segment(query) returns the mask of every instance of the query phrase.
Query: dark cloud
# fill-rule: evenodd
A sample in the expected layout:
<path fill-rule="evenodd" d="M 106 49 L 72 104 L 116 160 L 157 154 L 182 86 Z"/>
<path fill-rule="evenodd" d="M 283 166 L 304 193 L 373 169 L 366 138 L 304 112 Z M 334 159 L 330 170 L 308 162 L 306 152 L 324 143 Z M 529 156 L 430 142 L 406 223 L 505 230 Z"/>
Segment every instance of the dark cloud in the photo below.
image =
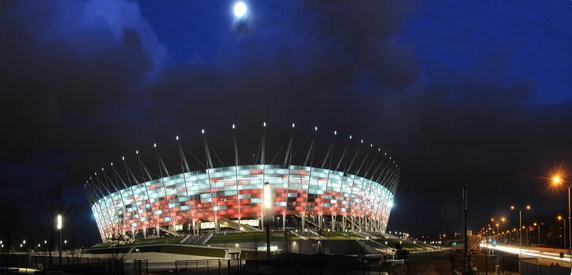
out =
<path fill-rule="evenodd" d="M 438 14 L 433 25 L 413 25 L 427 16 L 423 6 L 415 1 L 308 1 L 295 4 L 269 1 L 253 4 L 258 10 L 249 23 L 247 31 L 235 32 L 230 21 L 212 19 L 220 4 L 197 3 L 196 12 L 189 16 L 179 8 L 147 1 L 68 1 L 17 1 L 0 7 L 0 93 L 0 126 L 8 131 L 0 137 L 3 147 L 0 159 L 0 172 L 11 186 L 26 181 L 31 185 L 45 186 L 44 175 L 65 176 L 74 187 L 73 196 L 81 200 L 81 184 L 94 171 L 123 155 L 131 156 L 136 149 L 149 149 L 152 143 L 168 144 L 179 134 L 190 148 L 200 150 L 199 129 L 207 128 L 213 143 L 225 149 L 231 123 L 238 123 L 244 139 L 256 144 L 261 121 L 268 121 L 278 137 L 292 121 L 300 124 L 300 130 L 319 124 L 321 133 L 335 129 L 361 137 L 391 153 L 399 161 L 402 173 L 396 208 L 391 219 L 390 228 L 418 232 L 461 229 L 459 207 L 460 185 L 470 185 L 474 223 L 510 201 L 533 197 L 542 188 L 538 176 L 543 174 L 546 163 L 569 155 L 572 149 L 568 143 L 572 135 L 565 125 L 572 118 L 571 103 L 550 104 L 537 100 L 542 80 L 514 70 L 516 58 L 510 48 L 500 43 L 469 47 L 480 37 L 476 31 L 438 44 L 430 31 L 442 27 L 443 14 Z M 470 62 L 458 61 L 460 47 L 466 50 L 462 59 Z M 89 213 L 85 204 L 82 219 L 88 221 Z M 416 226 L 424 216 L 427 228 Z M 452 38 L 439 32 L 437 38 Z"/>

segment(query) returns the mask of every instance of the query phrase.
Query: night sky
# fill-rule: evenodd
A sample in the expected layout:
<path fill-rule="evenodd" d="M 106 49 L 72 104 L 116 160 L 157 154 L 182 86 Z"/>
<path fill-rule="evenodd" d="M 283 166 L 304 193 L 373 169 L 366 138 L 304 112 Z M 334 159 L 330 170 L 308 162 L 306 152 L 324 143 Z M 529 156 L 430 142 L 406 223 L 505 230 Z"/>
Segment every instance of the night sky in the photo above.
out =
<path fill-rule="evenodd" d="M 317 124 L 325 133 L 336 130 L 362 138 L 390 153 L 400 163 L 401 177 L 388 229 L 417 234 L 462 231 L 461 185 L 469 185 L 470 227 L 477 228 L 493 215 L 507 214 L 510 203 L 532 203 L 536 214 L 565 208 L 565 195 L 547 188 L 546 177 L 552 166 L 572 164 L 572 11 L 571 0 L 471 1 L 416 1 L 410 0 L 358 1 L 285 1 L 269 0 L 247 1 L 250 10 L 246 21 L 236 23 L 232 13 L 233 1 L 155 0 L 2 0 L 0 6 L 0 178 L 2 198 L 17 198 L 25 203 L 27 234 L 35 235 L 37 206 L 52 178 L 62 178 L 69 184 L 68 198 L 76 202 L 81 215 L 74 226 L 77 237 L 94 244 L 99 238 L 82 186 L 89 175 L 124 155 L 133 157 L 136 149 L 151 151 L 153 142 L 172 145 L 177 134 L 188 144 L 200 149 L 200 129 L 207 128 L 213 138 L 230 142 L 230 124 L 237 123 L 258 131 L 263 120 L 269 122 L 269 129 L 287 129 L 293 121 L 309 131 Z M 176 157 L 176 150 L 162 153 Z"/>

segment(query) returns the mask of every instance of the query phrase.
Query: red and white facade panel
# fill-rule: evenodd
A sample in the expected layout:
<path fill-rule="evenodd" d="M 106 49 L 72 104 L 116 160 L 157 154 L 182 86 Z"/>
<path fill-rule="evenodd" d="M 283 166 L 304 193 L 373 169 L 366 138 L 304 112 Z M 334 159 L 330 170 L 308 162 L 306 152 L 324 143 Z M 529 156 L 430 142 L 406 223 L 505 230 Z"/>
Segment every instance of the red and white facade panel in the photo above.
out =
<path fill-rule="evenodd" d="M 394 196 L 385 186 L 369 179 L 353 175 L 343 176 L 343 172 L 304 166 L 291 166 L 287 168 L 275 165 L 254 165 L 250 166 L 237 166 L 209 169 L 205 171 L 180 174 L 134 185 L 115 192 L 94 202 L 92 208 L 102 239 L 115 233 L 167 226 L 179 225 L 202 221 L 213 221 L 222 219 L 257 218 L 261 216 L 262 210 L 263 182 L 269 182 L 273 190 L 273 207 L 272 211 L 274 215 L 320 215 L 362 217 L 381 222 L 383 231 L 386 228 Z"/>

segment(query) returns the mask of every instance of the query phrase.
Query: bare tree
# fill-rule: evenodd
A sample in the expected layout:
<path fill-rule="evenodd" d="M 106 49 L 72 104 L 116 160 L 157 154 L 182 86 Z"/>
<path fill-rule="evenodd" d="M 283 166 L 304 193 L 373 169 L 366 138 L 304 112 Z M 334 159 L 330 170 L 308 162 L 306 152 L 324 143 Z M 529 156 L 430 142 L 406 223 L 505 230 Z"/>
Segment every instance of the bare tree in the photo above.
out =
<path fill-rule="evenodd" d="M 68 202 L 65 197 L 65 185 L 63 180 L 59 179 L 53 179 L 51 185 L 46 189 L 45 200 L 38 205 L 38 215 L 41 222 L 43 224 L 47 227 L 48 239 L 49 263 L 52 264 L 52 252 L 59 244 L 58 239 L 59 233 L 56 228 L 56 218 L 59 213 L 63 216 L 63 231 L 68 230 L 78 216 L 78 213 L 75 208 L 75 202 Z"/>
<path fill-rule="evenodd" d="M 9 264 L 9 258 L 10 250 L 18 236 L 18 234 L 21 225 L 22 209 L 20 205 L 18 205 L 14 199 L 10 199 L 2 208 L 2 216 L 0 222 L 0 232 L 2 236 L 6 250 L 6 267 L 8 270 Z"/>

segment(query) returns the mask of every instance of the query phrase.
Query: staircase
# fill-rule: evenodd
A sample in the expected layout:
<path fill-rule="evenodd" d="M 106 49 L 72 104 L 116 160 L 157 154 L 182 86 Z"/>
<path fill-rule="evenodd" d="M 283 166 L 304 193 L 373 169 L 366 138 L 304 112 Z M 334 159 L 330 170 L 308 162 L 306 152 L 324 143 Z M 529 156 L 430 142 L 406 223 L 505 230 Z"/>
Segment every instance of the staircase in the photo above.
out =
<path fill-rule="evenodd" d="M 159 227 L 160 231 L 161 231 L 167 234 L 168 235 L 177 237 L 182 236 L 182 235 L 174 231 L 166 229 L 162 227 Z"/>
<path fill-rule="evenodd" d="M 325 238 L 314 231 L 312 230 L 307 229 L 307 231 L 305 232 L 300 232 L 290 231 L 290 233 L 303 239 L 325 239 Z"/>
<path fill-rule="evenodd" d="M 201 245 L 205 245 L 214 235 L 215 234 L 214 231 L 211 231 L 204 233 L 199 236 L 195 241 L 194 244 Z"/>
<path fill-rule="evenodd" d="M 183 244 L 188 244 L 203 245 L 207 243 L 214 235 L 214 231 L 208 231 L 210 232 L 206 232 L 199 235 L 189 235 L 183 239 L 180 243 Z"/>
<path fill-rule="evenodd" d="M 241 224 L 236 221 L 231 220 L 227 219 L 222 219 L 217 222 L 221 225 L 229 227 L 242 232 L 259 232 L 263 231 L 259 229 L 254 227 L 247 224 Z"/>
<path fill-rule="evenodd" d="M 305 219 L 304 219 L 306 223 L 316 228 L 317 229 L 319 229 L 320 228 L 318 224 L 315 223 L 306 217 Z M 303 215 L 299 214 L 296 214 L 295 216 L 302 220 L 303 219 Z"/>
<path fill-rule="evenodd" d="M 352 232 L 352 233 L 366 239 L 372 239 L 376 237 L 372 235 L 365 232 L 353 231 Z"/>

